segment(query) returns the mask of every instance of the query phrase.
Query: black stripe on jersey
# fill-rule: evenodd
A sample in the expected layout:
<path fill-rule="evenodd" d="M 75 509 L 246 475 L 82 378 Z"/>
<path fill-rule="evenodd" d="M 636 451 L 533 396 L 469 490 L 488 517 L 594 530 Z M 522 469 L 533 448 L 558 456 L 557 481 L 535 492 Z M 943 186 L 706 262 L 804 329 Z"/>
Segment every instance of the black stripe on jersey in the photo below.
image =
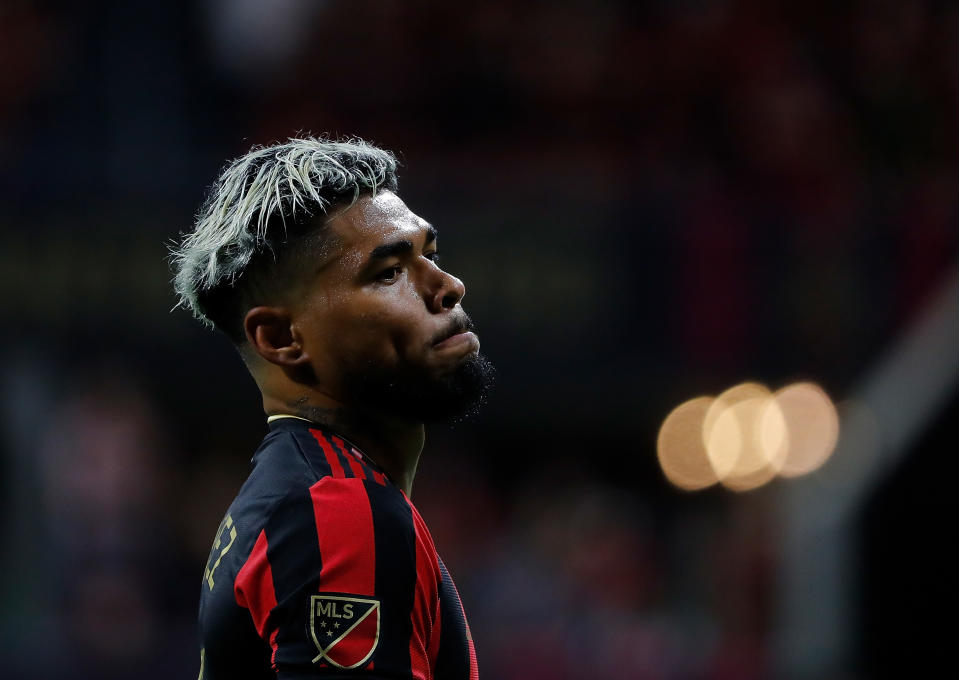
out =
<path fill-rule="evenodd" d="M 354 459 L 359 461 L 369 479 L 375 479 L 373 472 L 379 475 L 385 480 L 387 477 L 383 470 L 370 458 L 361 451 L 358 457 L 354 456 Z M 345 451 L 346 455 L 352 456 L 352 450 L 358 450 L 358 448 L 349 441 L 340 437 L 349 450 Z"/>
<path fill-rule="evenodd" d="M 363 472 L 366 479 L 373 481 L 377 479 L 376 474 L 379 474 L 381 479 L 385 482 L 386 476 L 379 469 L 375 467 L 371 460 L 361 454 L 358 456 L 354 455 L 350 449 L 344 449 L 344 455 L 359 465 Z M 347 447 L 351 446 L 348 441 L 343 440 Z"/>
<path fill-rule="evenodd" d="M 439 565 L 442 577 L 440 593 L 441 613 L 440 645 L 436 661 L 435 677 L 439 680 L 469 678 L 470 670 L 470 661 L 465 614 L 459 597 L 445 564 L 439 558 Z"/>
<path fill-rule="evenodd" d="M 416 581 L 415 533 L 411 508 L 403 495 L 394 487 L 381 485 L 370 479 L 363 482 L 370 500 L 374 530 L 375 552 L 375 597 L 382 603 L 380 641 L 374 657 L 374 670 L 404 678 L 412 673 L 409 647 L 412 635 L 412 614 Z"/>
<path fill-rule="evenodd" d="M 312 500 L 308 489 L 301 489 L 283 500 L 271 515 L 265 528 L 267 541 L 267 557 L 272 573 L 277 606 L 274 612 L 279 622 L 306 621 L 308 615 L 307 607 L 302 605 L 304 598 L 295 596 L 305 590 L 316 593 L 322 565 Z"/>
<path fill-rule="evenodd" d="M 382 485 L 384 484 L 376 481 L 376 474 L 380 474 L 380 479 L 386 480 L 385 475 L 377 470 L 368 463 L 366 458 L 357 459 L 364 472 L 368 480 L 373 481 L 378 484 Z"/>
<path fill-rule="evenodd" d="M 354 478 L 356 477 L 350 464 L 348 457 L 352 458 L 352 456 L 341 449 L 337 444 L 333 436 L 328 435 L 327 440 L 336 454 L 341 466 L 344 471 L 345 478 Z"/>
<path fill-rule="evenodd" d="M 299 428 L 295 430 L 290 430 L 296 444 L 312 470 L 316 474 L 317 480 L 326 477 L 332 476 L 332 470 L 320 445 L 309 429 L 305 428 Z M 329 439 L 325 431 L 320 430 L 328 440 Z"/>

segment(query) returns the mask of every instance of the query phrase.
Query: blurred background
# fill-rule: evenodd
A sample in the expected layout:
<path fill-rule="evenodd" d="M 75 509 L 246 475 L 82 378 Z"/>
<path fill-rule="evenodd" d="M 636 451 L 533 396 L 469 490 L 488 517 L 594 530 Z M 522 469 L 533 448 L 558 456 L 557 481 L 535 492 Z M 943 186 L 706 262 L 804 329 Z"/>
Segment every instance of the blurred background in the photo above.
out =
<path fill-rule="evenodd" d="M 402 197 L 441 230 L 444 266 L 467 282 L 466 305 L 500 374 L 488 407 L 476 421 L 430 431 L 413 496 L 462 592 L 485 679 L 907 678 L 952 667 L 957 565 L 944 548 L 955 540 L 959 355 L 959 6 L 937 1 L 570 0 L 458 3 L 417 0 L 169 0 L 161 2 L 2 0 L 0 15 L 0 307 L 6 330 L 0 338 L 0 675 L 4 678 L 193 678 L 199 665 L 194 619 L 202 572 L 215 530 L 266 428 L 255 387 L 228 342 L 173 308 L 165 249 L 191 219 L 219 167 L 251 146 L 305 132 L 360 136 L 400 153 Z M 717 394 L 748 379 L 776 388 L 802 380 L 818 383 L 839 407 L 839 445 L 822 468 L 738 493 L 718 485 L 696 492 L 675 488 L 659 468 L 656 437 L 667 414 L 688 398 Z"/>

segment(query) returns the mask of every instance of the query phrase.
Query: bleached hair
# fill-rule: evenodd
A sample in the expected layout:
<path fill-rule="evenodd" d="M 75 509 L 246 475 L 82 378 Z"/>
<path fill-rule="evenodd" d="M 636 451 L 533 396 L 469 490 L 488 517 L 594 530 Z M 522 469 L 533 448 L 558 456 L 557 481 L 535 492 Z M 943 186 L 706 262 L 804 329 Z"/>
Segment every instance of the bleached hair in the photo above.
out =
<path fill-rule="evenodd" d="M 246 154 L 228 164 L 211 187 L 206 199 L 197 214 L 193 231 L 181 235 L 180 242 L 170 249 L 178 307 L 186 307 L 203 323 L 212 327 L 214 323 L 204 305 L 205 294 L 236 283 L 257 255 L 272 250 L 286 239 L 290 228 L 336 207 L 352 205 L 361 195 L 396 189 L 396 160 L 393 154 L 358 139 L 336 141 L 323 138 L 303 137 L 268 146 L 255 146 Z"/>

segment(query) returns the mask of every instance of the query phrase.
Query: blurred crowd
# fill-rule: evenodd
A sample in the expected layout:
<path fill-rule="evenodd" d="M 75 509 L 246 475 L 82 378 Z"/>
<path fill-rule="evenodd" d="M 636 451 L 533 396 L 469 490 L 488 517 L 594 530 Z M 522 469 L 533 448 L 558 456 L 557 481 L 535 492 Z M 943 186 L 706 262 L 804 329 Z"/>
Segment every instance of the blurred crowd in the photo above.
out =
<path fill-rule="evenodd" d="M 737 497 L 717 491 L 693 497 L 670 490 L 655 467 L 655 427 L 675 402 L 747 378 L 813 377 L 840 397 L 931 296 L 959 253 L 959 5 L 939 1 L 771 2 L 752 0 L 486 2 L 471 4 L 400 0 L 172 0 L 165 2 L 6 0 L 0 10 L 0 309 L 13 332 L 3 336 L 2 390 L 0 646 L 4 678 L 170 678 L 193 674 L 199 662 L 194 627 L 196 596 L 210 540 L 263 432 L 254 390 L 225 341 L 203 331 L 172 304 L 164 244 L 187 226 L 218 166 L 251 146 L 304 132 L 362 136 L 402 154 L 401 194 L 439 228 L 445 260 L 471 290 L 466 302 L 501 377 L 488 409 L 479 421 L 431 434 L 413 495 L 462 591 L 485 678 L 568 679 L 778 678 L 773 640 L 777 605 L 775 487 Z"/>

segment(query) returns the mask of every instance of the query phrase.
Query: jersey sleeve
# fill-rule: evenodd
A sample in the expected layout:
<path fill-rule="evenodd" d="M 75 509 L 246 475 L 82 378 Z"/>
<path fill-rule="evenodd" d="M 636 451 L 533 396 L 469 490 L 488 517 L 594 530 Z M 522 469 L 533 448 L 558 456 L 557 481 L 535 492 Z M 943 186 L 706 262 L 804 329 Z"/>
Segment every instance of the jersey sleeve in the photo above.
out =
<path fill-rule="evenodd" d="M 438 644 L 439 586 L 441 579 L 438 566 L 433 564 L 411 507 L 403 492 L 377 478 L 340 478 L 329 476 L 301 491 L 289 494 L 273 510 L 234 582 L 235 602 L 248 610 L 258 635 L 271 646 L 271 665 L 280 680 L 345 677 L 432 679 L 431 662 Z"/>

